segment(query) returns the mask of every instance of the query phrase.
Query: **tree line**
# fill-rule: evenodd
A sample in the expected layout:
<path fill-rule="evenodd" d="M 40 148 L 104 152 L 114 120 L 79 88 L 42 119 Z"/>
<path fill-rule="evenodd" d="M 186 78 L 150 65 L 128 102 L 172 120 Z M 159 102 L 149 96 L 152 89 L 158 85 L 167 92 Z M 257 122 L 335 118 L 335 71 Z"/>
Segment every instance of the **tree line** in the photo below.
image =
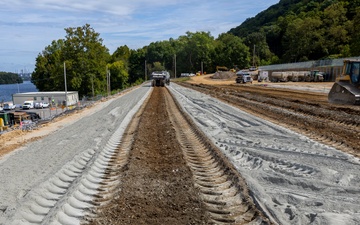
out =
<path fill-rule="evenodd" d="M 256 46 L 256 61 L 258 65 L 298 62 L 313 60 L 342 58 L 347 57 L 359 56 L 360 44 L 360 0 L 353 0 L 349 1 L 339 0 L 280 0 L 280 2 L 270 7 L 266 10 L 258 14 L 254 18 L 249 18 L 237 27 L 227 32 L 242 38 L 247 46 Z"/>
<path fill-rule="evenodd" d="M 55 91 L 64 90 L 65 72 L 67 81 L 67 90 L 77 90 L 80 96 L 89 96 L 107 93 L 107 80 L 110 76 L 111 90 L 120 90 L 148 79 L 152 71 L 161 70 L 168 70 L 172 77 L 178 77 L 180 73 L 185 72 L 209 71 L 214 72 L 217 65 L 225 66 L 232 68 L 236 66 L 241 68 L 250 66 L 250 53 L 248 48 L 240 37 L 230 34 L 223 33 L 216 39 L 208 32 L 188 32 L 176 39 L 170 38 L 169 40 L 154 42 L 137 50 L 130 49 L 125 45 L 119 47 L 111 55 L 99 35 L 90 25 L 87 24 L 81 27 L 75 27 L 65 28 L 66 35 L 64 39 L 55 40 L 42 51 L 36 58 L 35 70 L 32 74 L 32 81 L 39 91 Z"/>
<path fill-rule="evenodd" d="M 0 84 L 8 84 L 23 83 L 23 80 L 22 79 L 18 74 L 9 72 L 0 72 Z"/>

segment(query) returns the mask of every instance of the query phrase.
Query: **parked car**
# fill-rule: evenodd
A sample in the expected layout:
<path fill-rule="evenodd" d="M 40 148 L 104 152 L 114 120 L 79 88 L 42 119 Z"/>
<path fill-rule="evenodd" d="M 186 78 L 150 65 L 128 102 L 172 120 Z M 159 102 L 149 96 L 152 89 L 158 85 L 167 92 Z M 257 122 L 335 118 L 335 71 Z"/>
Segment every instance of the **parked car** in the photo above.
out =
<path fill-rule="evenodd" d="M 22 109 L 29 109 L 34 108 L 34 104 L 33 101 L 25 101 L 23 105 L 22 104 Z"/>
<path fill-rule="evenodd" d="M 13 110 L 17 107 L 12 103 L 5 103 L 3 109 L 4 110 Z"/>
<path fill-rule="evenodd" d="M 41 102 L 36 102 L 35 104 L 35 108 L 40 109 L 38 108 L 43 108 L 43 103 Z"/>
<path fill-rule="evenodd" d="M 48 108 L 49 107 L 49 103 L 48 102 L 44 102 L 42 103 L 43 105 L 42 104 L 43 108 Z"/>

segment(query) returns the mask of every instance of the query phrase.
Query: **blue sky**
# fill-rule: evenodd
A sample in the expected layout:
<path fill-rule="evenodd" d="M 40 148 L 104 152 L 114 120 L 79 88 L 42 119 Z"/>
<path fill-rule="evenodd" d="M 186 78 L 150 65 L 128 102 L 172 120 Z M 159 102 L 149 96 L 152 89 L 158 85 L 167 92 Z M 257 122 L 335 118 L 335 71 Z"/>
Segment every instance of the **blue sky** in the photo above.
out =
<path fill-rule="evenodd" d="M 206 31 L 216 38 L 221 34 L 239 25 L 248 18 L 253 17 L 260 12 L 279 2 L 278 0 L 157 0 L 58 0 L 0 0 L 0 71 L 13 72 L 33 72 L 37 55 L 54 40 L 63 39 L 66 34 L 64 28 L 82 26 L 88 23 L 98 33 L 103 40 L 103 44 L 113 53 L 117 47 L 125 45 L 132 49 L 137 49 L 148 45 L 152 42 L 167 40 L 171 38 L 176 39 L 187 32 Z"/>

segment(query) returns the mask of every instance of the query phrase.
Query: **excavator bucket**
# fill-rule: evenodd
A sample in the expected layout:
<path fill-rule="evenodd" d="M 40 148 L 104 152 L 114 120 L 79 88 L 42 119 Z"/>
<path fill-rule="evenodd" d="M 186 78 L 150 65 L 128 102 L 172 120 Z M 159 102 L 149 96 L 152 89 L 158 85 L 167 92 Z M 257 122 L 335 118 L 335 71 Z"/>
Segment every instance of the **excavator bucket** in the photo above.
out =
<path fill-rule="evenodd" d="M 360 105 L 360 89 L 352 84 L 351 84 L 347 82 L 337 81 L 339 82 L 335 82 L 328 95 L 328 100 L 330 103 L 337 104 L 358 105 Z"/>

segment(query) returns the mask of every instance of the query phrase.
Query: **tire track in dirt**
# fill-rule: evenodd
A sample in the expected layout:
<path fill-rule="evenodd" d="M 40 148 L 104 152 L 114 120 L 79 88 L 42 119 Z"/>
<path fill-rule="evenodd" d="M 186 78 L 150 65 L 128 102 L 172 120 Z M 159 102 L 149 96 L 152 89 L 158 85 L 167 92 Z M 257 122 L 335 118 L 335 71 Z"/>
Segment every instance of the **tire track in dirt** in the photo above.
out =
<path fill-rule="evenodd" d="M 229 103 L 241 109 L 253 114 L 302 133 L 312 139 L 331 146 L 357 156 L 360 156 L 360 148 L 359 144 L 360 138 L 360 111 L 359 107 L 353 106 L 331 105 L 327 102 L 325 94 L 313 93 L 289 90 L 280 90 L 255 86 L 247 87 L 248 86 L 223 85 L 215 86 L 199 84 L 194 85 L 183 83 L 178 83 L 182 85 L 210 95 Z"/>
<path fill-rule="evenodd" d="M 232 166 L 201 132 L 195 128 L 188 118 L 184 117 L 184 112 L 181 112 L 166 88 L 154 88 L 150 99 L 145 108 L 143 113 L 131 123 L 122 143 L 129 143 L 125 146 L 120 145 L 119 152 L 123 152 L 122 148 L 130 149 L 128 163 L 121 168 L 114 163 L 109 169 L 107 179 L 114 180 L 117 176 L 118 183 L 109 194 L 103 186 L 101 194 L 97 201 L 100 205 L 87 220 L 89 224 L 230 224 L 267 224 L 268 220 L 256 206 L 250 196 L 244 181 Z"/>

